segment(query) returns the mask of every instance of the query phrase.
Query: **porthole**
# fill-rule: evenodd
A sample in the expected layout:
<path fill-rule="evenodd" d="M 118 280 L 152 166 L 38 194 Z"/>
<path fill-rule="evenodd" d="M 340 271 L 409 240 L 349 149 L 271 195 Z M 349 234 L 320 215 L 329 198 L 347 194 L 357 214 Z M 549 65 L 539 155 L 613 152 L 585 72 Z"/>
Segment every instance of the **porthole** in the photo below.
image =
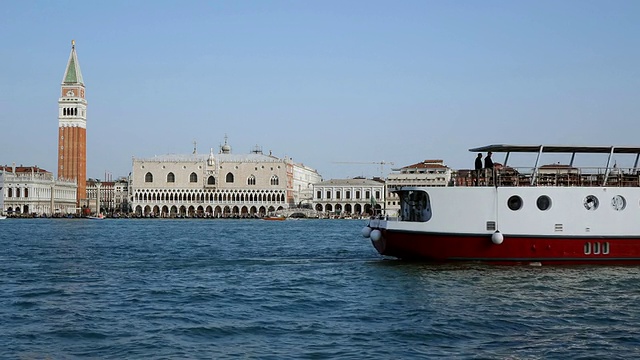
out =
<path fill-rule="evenodd" d="M 597 209 L 599 205 L 599 202 L 597 197 L 593 195 L 589 195 L 584 199 L 583 204 L 586 209 L 590 211 L 593 211 Z"/>
<path fill-rule="evenodd" d="M 617 195 L 612 198 L 611 203 L 612 206 L 614 210 L 619 211 L 624 210 L 626 206 L 626 200 L 623 196 L 619 195 Z"/>
<path fill-rule="evenodd" d="M 522 198 L 516 195 L 513 195 L 508 199 L 507 204 L 510 210 L 516 211 L 522 208 L 523 203 Z"/>
<path fill-rule="evenodd" d="M 541 211 L 545 211 L 549 209 L 550 208 L 552 203 L 550 197 L 546 195 L 539 196 L 536 202 L 537 206 Z"/>

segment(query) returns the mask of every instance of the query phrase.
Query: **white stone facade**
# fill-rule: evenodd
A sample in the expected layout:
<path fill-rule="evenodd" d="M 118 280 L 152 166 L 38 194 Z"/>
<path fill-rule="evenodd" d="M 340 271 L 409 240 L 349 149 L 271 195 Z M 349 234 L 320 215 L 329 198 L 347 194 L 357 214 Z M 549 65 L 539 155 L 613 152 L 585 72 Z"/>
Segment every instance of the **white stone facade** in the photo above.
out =
<path fill-rule="evenodd" d="M 44 215 L 48 216 L 59 215 L 76 214 L 76 200 L 77 184 L 73 181 L 55 180 L 52 173 L 36 167 L 0 167 L 0 192 L 2 208 L 0 212 L 11 215 L 29 215 L 34 214 L 39 216 Z"/>
<path fill-rule="evenodd" d="M 130 187 L 131 191 L 129 199 L 135 214 L 142 216 L 177 217 L 257 217 L 295 206 L 297 200 L 304 196 L 299 193 L 310 186 L 308 182 L 316 180 L 315 170 L 294 163 L 290 160 L 264 154 L 260 151 L 255 151 L 249 154 L 232 154 L 230 146 L 225 143 L 219 154 L 200 155 L 196 154 L 159 156 L 145 159 L 134 157 Z M 296 173 L 301 175 L 296 180 Z"/>
<path fill-rule="evenodd" d="M 322 182 L 322 178 L 315 169 L 313 169 L 302 164 L 293 167 L 293 186 L 294 204 L 299 207 L 311 207 L 313 202 L 313 185 Z"/>
<path fill-rule="evenodd" d="M 314 209 L 319 213 L 326 217 L 359 217 L 366 214 L 373 215 L 380 212 L 384 203 L 385 187 L 385 182 L 368 179 L 357 179 L 334 179 L 321 182 L 314 185 L 313 188 L 314 195 L 313 199 Z"/>

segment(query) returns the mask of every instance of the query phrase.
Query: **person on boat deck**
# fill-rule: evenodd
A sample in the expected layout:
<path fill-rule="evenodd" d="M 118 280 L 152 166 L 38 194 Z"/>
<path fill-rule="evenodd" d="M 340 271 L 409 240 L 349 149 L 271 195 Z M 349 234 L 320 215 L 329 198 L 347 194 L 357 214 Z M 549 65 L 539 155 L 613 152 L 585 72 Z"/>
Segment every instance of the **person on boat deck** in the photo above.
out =
<path fill-rule="evenodd" d="M 493 153 L 489 151 L 486 156 L 484 160 L 485 176 L 486 174 L 488 181 L 490 177 L 492 180 L 494 176 L 494 164 L 491 158 L 492 154 Z"/>
<path fill-rule="evenodd" d="M 478 154 L 475 160 L 475 170 L 474 174 L 475 178 L 473 179 L 474 181 L 474 185 L 477 186 L 479 185 L 480 176 L 483 168 L 482 157 L 482 153 L 478 153 Z"/>

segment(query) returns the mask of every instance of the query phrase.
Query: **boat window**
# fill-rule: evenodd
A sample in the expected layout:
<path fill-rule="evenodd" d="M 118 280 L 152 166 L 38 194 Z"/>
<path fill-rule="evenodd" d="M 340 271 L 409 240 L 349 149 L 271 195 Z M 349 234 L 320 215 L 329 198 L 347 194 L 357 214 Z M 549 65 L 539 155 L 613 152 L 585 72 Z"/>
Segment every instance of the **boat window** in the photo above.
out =
<path fill-rule="evenodd" d="M 611 203 L 612 206 L 614 210 L 619 211 L 624 210 L 626 206 L 626 200 L 623 196 L 619 195 L 617 195 L 612 198 Z"/>
<path fill-rule="evenodd" d="M 600 243 L 598 242 L 594 242 L 593 245 L 593 254 L 600 254 Z"/>
<path fill-rule="evenodd" d="M 539 196 L 536 202 L 537 206 L 541 211 L 545 211 L 548 210 L 551 206 L 551 201 L 550 197 L 546 195 Z"/>
<path fill-rule="evenodd" d="M 423 222 L 429 221 L 432 215 L 429 195 L 424 191 L 400 191 L 398 194 L 400 198 L 400 213 L 402 221 Z"/>
<path fill-rule="evenodd" d="M 516 195 L 513 195 L 508 199 L 507 204 L 510 209 L 514 211 L 520 210 L 522 207 L 523 203 L 522 198 Z"/>
<path fill-rule="evenodd" d="M 591 254 L 591 244 L 590 242 L 586 242 L 584 245 L 584 254 L 587 255 Z"/>
<path fill-rule="evenodd" d="M 609 248 L 609 242 L 604 242 L 602 245 L 602 254 L 609 254 L 610 249 Z"/>
<path fill-rule="evenodd" d="M 589 195 L 584 199 L 583 204 L 584 206 L 587 210 L 592 211 L 596 210 L 598 208 L 599 202 L 596 196 L 593 195 Z"/>

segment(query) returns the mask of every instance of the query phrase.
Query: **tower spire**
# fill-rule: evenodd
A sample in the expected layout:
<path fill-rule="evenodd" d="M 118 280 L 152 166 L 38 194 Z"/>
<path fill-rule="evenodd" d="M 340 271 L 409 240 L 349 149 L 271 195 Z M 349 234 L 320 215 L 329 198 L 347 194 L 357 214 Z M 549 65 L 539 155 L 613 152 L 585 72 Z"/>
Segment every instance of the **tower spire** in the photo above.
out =
<path fill-rule="evenodd" d="M 72 47 L 71 51 L 64 76 L 62 84 L 65 85 L 75 84 L 84 85 L 83 80 L 82 74 L 80 69 L 80 65 L 78 61 L 77 56 L 75 49 L 75 40 L 72 40 Z"/>

